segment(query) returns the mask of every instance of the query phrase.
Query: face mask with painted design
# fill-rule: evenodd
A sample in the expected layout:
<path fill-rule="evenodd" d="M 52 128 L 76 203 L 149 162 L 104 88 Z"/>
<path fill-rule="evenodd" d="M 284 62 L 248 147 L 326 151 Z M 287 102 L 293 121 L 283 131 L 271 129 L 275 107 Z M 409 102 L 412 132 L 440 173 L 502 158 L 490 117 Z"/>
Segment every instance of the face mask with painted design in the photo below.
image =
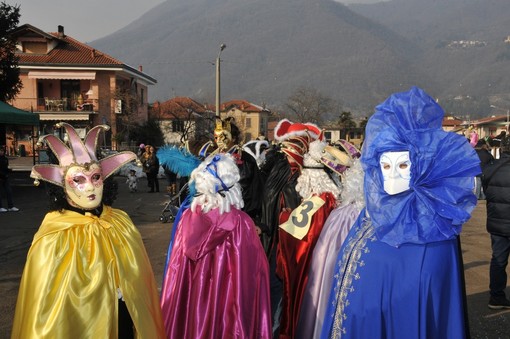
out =
<path fill-rule="evenodd" d="M 91 210 L 96 208 L 101 204 L 103 192 L 103 178 L 99 164 L 92 164 L 91 166 L 85 167 L 77 165 L 75 166 L 71 166 L 67 171 L 65 177 L 65 189 L 68 201 L 71 206 L 86 210 Z"/>

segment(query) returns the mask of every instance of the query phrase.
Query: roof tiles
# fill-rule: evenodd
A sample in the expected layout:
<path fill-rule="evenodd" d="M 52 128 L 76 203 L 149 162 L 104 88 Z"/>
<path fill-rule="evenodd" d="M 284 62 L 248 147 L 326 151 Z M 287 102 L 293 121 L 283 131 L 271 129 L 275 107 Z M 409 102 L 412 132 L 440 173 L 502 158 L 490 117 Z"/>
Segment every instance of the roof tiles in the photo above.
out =
<path fill-rule="evenodd" d="M 87 45 L 76 40 L 69 36 L 59 37 L 57 33 L 49 33 L 57 39 L 58 45 L 47 54 L 39 54 L 19 53 L 18 55 L 20 59 L 19 64 L 61 64 L 70 65 L 74 64 L 82 66 L 85 65 L 123 65 L 123 63 L 116 59 Z"/>

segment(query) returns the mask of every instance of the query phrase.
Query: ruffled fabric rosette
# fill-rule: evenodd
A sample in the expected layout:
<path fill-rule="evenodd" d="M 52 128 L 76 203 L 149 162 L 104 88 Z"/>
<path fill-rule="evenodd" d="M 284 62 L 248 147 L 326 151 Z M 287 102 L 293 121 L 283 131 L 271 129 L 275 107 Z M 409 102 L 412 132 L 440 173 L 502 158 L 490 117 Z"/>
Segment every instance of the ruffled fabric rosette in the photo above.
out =
<path fill-rule="evenodd" d="M 475 151 L 463 136 L 443 131 L 441 127 L 444 112 L 434 99 L 417 87 L 413 87 L 410 91 L 394 94 L 376 108 L 366 127 L 366 135 L 361 160 L 365 173 L 365 195 L 367 210 L 374 226 L 379 240 L 396 247 L 406 243 L 422 244 L 450 239 L 459 234 L 463 225 L 469 218 L 478 200 L 473 193 L 473 177 L 481 172 L 479 159 Z M 381 154 L 390 151 L 409 151 L 411 163 L 411 174 L 410 189 L 399 194 L 389 195 L 384 191 L 383 179 L 379 163 Z"/>

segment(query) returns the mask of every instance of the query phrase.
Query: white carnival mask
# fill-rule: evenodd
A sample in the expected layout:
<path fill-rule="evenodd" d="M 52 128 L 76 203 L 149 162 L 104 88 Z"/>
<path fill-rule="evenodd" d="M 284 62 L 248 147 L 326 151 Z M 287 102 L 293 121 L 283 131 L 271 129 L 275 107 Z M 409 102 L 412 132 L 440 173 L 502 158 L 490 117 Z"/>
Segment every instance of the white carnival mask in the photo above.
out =
<path fill-rule="evenodd" d="M 380 158 L 380 166 L 384 181 L 384 190 L 390 195 L 394 195 L 405 191 L 410 188 L 411 166 L 411 162 L 409 158 L 409 151 L 403 151 L 399 152 L 384 152 Z"/>

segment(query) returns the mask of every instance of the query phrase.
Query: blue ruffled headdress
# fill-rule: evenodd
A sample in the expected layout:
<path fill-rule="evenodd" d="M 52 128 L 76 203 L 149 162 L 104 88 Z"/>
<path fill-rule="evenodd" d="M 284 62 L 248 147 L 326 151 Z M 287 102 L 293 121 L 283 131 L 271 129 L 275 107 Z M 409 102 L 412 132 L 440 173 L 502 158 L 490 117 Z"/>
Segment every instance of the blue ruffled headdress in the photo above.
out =
<path fill-rule="evenodd" d="M 474 177 L 481 172 L 479 159 L 475 151 L 463 136 L 443 131 L 441 127 L 444 112 L 434 99 L 417 87 L 413 87 L 410 91 L 391 95 L 386 101 L 376 107 L 376 111 L 368 122 L 361 160 L 365 173 L 365 196 L 367 209 L 375 228 L 378 239 L 393 246 L 409 243 L 421 244 L 451 239 L 460 233 L 462 226 L 469 218 L 477 202 L 473 189 Z M 400 194 L 388 195 L 384 190 L 383 179 L 379 163 L 381 154 L 390 151 L 409 151 L 411 163 L 411 174 L 410 189 Z"/>

